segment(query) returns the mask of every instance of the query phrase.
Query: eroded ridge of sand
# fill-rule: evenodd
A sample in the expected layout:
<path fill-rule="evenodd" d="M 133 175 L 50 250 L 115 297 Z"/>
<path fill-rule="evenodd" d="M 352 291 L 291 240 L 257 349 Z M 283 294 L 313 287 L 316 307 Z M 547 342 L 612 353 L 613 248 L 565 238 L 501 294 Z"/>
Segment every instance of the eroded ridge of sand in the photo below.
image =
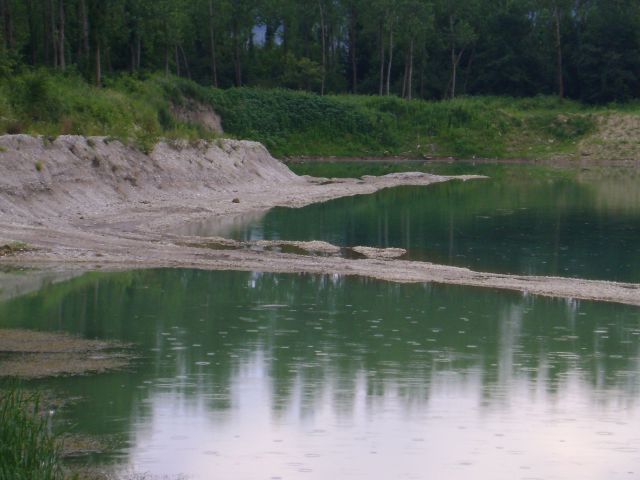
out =
<path fill-rule="evenodd" d="M 209 249 L 205 239 L 178 234 L 180 227 L 205 219 L 227 222 L 244 215 L 259 215 L 276 206 L 299 207 L 340 197 L 373 193 L 381 189 L 405 185 L 424 186 L 439 182 L 483 178 L 475 176 L 444 177 L 420 173 L 409 173 L 357 179 L 321 179 L 296 176 L 257 143 L 227 140 L 176 145 L 159 144 L 149 156 L 116 141 L 99 138 L 60 137 L 52 143 L 24 135 L 0 137 L 0 224 L 0 242 L 19 241 L 28 243 L 34 250 L 0 258 L 0 263 L 30 265 L 72 264 L 95 268 L 191 267 L 205 269 L 356 275 L 397 282 L 430 282 L 514 290 L 540 295 L 640 305 L 640 285 L 555 277 L 543 277 L 481 273 L 462 268 L 397 259 L 403 252 L 377 249 L 352 249 L 366 258 L 346 258 L 336 254 L 340 248 L 326 245 L 264 244 L 257 250 L 222 239 L 210 239 Z"/>

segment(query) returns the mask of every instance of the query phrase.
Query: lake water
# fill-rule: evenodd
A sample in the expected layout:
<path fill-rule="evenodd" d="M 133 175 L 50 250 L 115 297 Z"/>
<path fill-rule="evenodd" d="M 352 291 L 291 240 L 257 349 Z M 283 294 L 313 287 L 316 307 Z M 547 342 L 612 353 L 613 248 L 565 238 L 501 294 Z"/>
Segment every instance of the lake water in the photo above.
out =
<path fill-rule="evenodd" d="M 497 167 L 496 166 L 448 166 L 444 173 L 470 172 L 491 175 L 491 179 L 384 190 L 372 195 L 343 198 L 298 209 L 276 208 L 263 215 L 240 217 L 234 223 L 202 222 L 186 225 L 182 231 L 194 235 L 217 235 L 243 240 L 322 240 L 341 246 L 401 247 L 408 250 L 407 258 L 472 268 L 477 271 L 537 275 L 550 275 L 640 283 L 640 176 L 636 170 L 610 173 L 588 172 L 579 175 L 547 170 L 533 170 L 527 166 Z"/>
<path fill-rule="evenodd" d="M 0 304 L 0 326 L 71 332 L 90 338 L 115 339 L 134 343 L 140 356 L 128 372 L 38 381 L 32 384 L 78 400 L 54 415 L 56 430 L 101 436 L 114 446 L 111 452 L 78 460 L 110 466 L 121 472 L 145 472 L 151 475 L 199 479 L 389 479 L 393 478 L 490 479 L 631 479 L 640 475 L 640 308 L 619 305 L 543 298 L 481 289 L 423 285 L 402 285 L 356 278 L 183 270 L 154 270 L 119 273 L 91 273 Z"/>
<path fill-rule="evenodd" d="M 104 438 L 111 449 L 75 460 L 126 473 L 149 474 L 141 478 L 238 479 L 454 479 L 507 480 L 558 479 L 605 480 L 640 478 L 640 308 L 621 305 L 542 298 L 509 292 L 431 285 L 403 285 L 350 277 L 171 270 L 150 270 L 119 273 L 88 273 L 0 303 L 0 328 L 24 328 L 70 332 L 89 338 L 111 339 L 132 343 L 139 357 L 127 371 L 91 376 L 33 381 L 29 384 L 75 400 L 54 415 L 54 430 Z M 558 275 L 640 282 L 640 182 L 637 175 L 535 173 L 533 168 L 503 172 L 489 166 L 490 180 L 387 190 L 374 195 L 341 199 L 297 210 L 279 209 L 223 225 L 205 223 L 185 225 L 184 233 L 252 239 L 325 240 L 343 246 L 366 245 L 408 248 L 408 257 L 492 271 Z"/>

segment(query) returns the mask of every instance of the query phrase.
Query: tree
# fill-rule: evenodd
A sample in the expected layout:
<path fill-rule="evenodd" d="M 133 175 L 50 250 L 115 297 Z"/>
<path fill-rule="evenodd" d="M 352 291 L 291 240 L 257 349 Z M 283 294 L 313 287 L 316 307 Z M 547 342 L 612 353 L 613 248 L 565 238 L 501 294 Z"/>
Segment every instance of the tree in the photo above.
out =
<path fill-rule="evenodd" d="M 563 44 L 563 35 L 562 28 L 563 18 L 570 18 L 570 11 L 574 5 L 572 0 L 543 0 L 541 5 L 543 14 L 549 19 L 550 28 L 553 33 L 555 55 L 556 75 L 556 83 L 557 93 L 560 99 L 564 99 L 565 95 L 564 65 Z"/>
<path fill-rule="evenodd" d="M 450 77 L 448 89 L 448 98 L 455 98 L 457 91 L 458 69 L 463 56 L 469 46 L 471 46 L 477 37 L 473 22 L 479 18 L 478 14 L 478 3 L 474 0 L 439 0 L 438 7 L 440 19 L 440 25 L 443 30 L 443 36 L 447 39 L 450 62 Z"/>
<path fill-rule="evenodd" d="M 405 71 L 403 79 L 402 97 L 409 99 L 413 99 L 413 93 L 414 62 L 416 50 L 420 50 L 422 55 L 426 55 L 424 48 L 427 38 L 432 29 L 432 24 L 433 20 L 431 3 L 424 0 L 401 0 L 399 7 L 399 22 L 401 34 L 400 40 L 405 49 Z"/>
<path fill-rule="evenodd" d="M 11 0 L 0 0 L 0 14 L 2 17 L 3 28 L 4 32 L 3 36 L 5 49 L 10 50 L 15 49 L 14 21 L 13 20 L 13 6 Z"/>
<path fill-rule="evenodd" d="M 359 25 L 360 4 L 359 0 L 344 0 L 343 9 L 344 7 L 347 20 L 348 42 L 348 54 L 350 69 L 350 78 L 351 92 L 355 94 L 358 92 L 358 53 L 357 49 Z"/>
<path fill-rule="evenodd" d="M 547 61 L 545 52 L 538 48 L 538 33 L 536 29 L 536 2 L 521 0 L 520 2 L 506 3 L 503 8 L 497 9 L 493 7 L 483 6 L 482 16 L 483 20 L 479 26 L 478 39 L 468 59 L 465 85 L 469 84 L 470 93 L 484 92 L 492 94 L 504 94 L 516 96 L 531 95 L 543 92 L 548 88 L 544 72 Z M 476 66 L 472 74 L 471 69 L 475 63 Z"/>
<path fill-rule="evenodd" d="M 248 85 L 310 89 L 321 94 L 347 92 L 382 95 L 396 93 L 405 97 L 455 98 L 459 93 L 525 95 L 555 92 L 560 96 L 598 102 L 639 97 L 640 93 L 640 2 L 634 0 L 366 0 L 127 0 L 0 0 L 0 70 L 7 76 L 19 64 L 77 70 L 100 85 L 104 75 L 145 70 L 181 75 L 212 86 Z"/>
<path fill-rule="evenodd" d="M 640 6 L 634 0 L 617 0 L 607 1 L 599 0 L 589 7 L 579 58 L 581 77 L 581 98 L 588 102 L 598 102 L 624 101 L 638 97 L 640 89 Z"/>

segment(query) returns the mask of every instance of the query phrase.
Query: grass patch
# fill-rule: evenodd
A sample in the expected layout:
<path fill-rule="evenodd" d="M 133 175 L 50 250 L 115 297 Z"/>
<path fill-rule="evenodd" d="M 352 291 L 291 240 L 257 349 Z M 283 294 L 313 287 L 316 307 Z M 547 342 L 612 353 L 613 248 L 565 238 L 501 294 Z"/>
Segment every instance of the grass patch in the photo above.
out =
<path fill-rule="evenodd" d="M 41 69 L 27 70 L 0 82 L 0 132 L 9 134 L 24 133 L 53 138 L 67 134 L 110 137 L 139 147 L 144 151 L 150 151 L 160 138 L 174 136 L 187 139 L 198 138 L 212 139 L 215 135 L 201 126 L 175 121 L 169 112 L 174 98 L 165 84 L 179 83 L 179 79 L 151 76 L 144 78 L 125 76 L 115 77 L 106 82 L 106 88 L 96 88 L 74 73 L 64 74 Z M 193 89 L 184 89 L 191 93 L 204 88 L 193 84 Z M 184 101 L 182 96 L 177 101 Z"/>
<path fill-rule="evenodd" d="M 22 393 L 18 388 L 11 388 L 5 392 L 0 392 L 0 478 L 15 480 L 59 480 L 63 478 L 60 456 L 61 452 L 60 447 L 54 436 L 49 433 L 47 419 L 40 415 L 40 401 L 38 395 Z"/>
<path fill-rule="evenodd" d="M 0 257 L 8 256 L 13 255 L 31 250 L 31 248 L 26 243 L 17 241 L 15 242 L 11 242 L 7 244 L 0 245 Z"/>

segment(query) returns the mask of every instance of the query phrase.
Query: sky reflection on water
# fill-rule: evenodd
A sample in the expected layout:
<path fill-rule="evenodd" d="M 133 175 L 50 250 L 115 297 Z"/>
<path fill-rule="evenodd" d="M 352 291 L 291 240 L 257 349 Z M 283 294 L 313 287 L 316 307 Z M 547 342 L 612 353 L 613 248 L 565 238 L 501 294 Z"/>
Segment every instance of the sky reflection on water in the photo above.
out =
<path fill-rule="evenodd" d="M 84 433 L 116 437 L 117 451 L 93 458 L 121 469 L 202 479 L 217 478 L 364 478 L 599 479 L 634 478 L 640 474 L 640 434 L 638 430 L 640 371 L 640 310 L 636 307 L 525 296 L 520 294 L 468 288 L 421 285 L 401 285 L 356 278 L 180 270 L 157 270 L 108 274 L 92 273 L 0 304 L 1 326 L 71 331 L 87 337 L 113 338 L 137 344 L 142 356 L 130 371 L 96 376 L 50 380 L 42 383 L 67 396 L 85 398 L 61 413 L 58 427 Z"/>

